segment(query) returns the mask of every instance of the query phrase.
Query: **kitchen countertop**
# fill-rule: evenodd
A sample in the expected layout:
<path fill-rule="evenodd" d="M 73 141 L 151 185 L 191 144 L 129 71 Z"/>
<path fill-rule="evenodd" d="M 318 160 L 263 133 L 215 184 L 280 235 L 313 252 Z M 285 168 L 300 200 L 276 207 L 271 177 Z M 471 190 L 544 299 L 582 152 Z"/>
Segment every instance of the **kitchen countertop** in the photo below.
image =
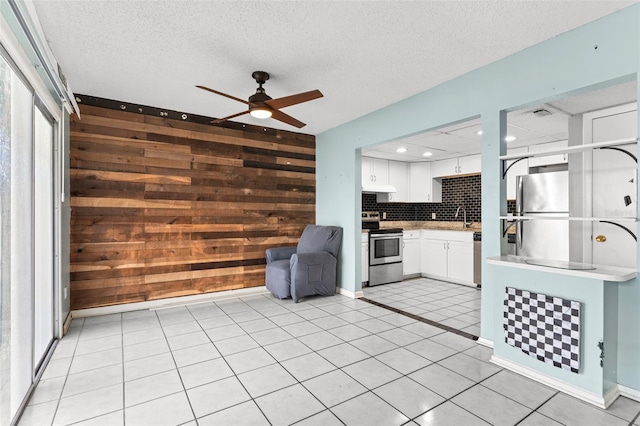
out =
<path fill-rule="evenodd" d="M 636 277 L 637 272 L 635 269 L 597 265 L 586 264 L 571 262 L 555 262 L 508 255 L 508 256 L 491 257 L 487 258 L 487 263 L 497 265 L 532 270 L 575 276 L 606 281 L 621 282 L 627 281 Z M 591 268 L 593 269 L 569 269 L 562 267 L 544 266 L 545 263 L 561 265 L 559 264 L 573 265 L 577 267 Z"/>
<path fill-rule="evenodd" d="M 462 221 L 435 221 L 380 221 L 380 229 L 391 228 L 401 228 L 404 230 L 418 230 L 423 229 L 446 230 L 458 231 L 477 232 L 481 232 L 481 223 L 477 222 L 473 222 L 467 228 L 463 228 L 463 224 Z"/>

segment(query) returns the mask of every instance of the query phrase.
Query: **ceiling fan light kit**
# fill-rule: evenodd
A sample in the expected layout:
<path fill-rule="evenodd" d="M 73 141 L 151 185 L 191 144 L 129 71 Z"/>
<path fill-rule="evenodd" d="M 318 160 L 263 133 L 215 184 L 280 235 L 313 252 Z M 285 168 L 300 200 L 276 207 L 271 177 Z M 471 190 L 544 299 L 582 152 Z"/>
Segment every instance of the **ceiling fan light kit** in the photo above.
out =
<path fill-rule="evenodd" d="M 305 102 L 322 97 L 324 95 L 318 90 L 314 90 L 280 98 L 274 99 L 267 95 L 262 85 L 269 79 L 269 73 L 262 71 L 253 71 L 252 76 L 259 85 L 255 94 L 249 97 L 248 101 L 232 96 L 204 86 L 197 85 L 198 88 L 238 101 L 247 105 L 248 109 L 245 111 L 212 121 L 212 123 L 219 123 L 248 113 L 253 117 L 261 119 L 272 118 L 298 128 L 303 128 L 306 124 L 280 111 L 280 109 Z"/>
<path fill-rule="evenodd" d="M 250 110 L 250 115 L 255 118 L 262 119 L 270 118 L 272 116 L 272 112 L 268 109 L 259 107 L 257 107 Z"/>

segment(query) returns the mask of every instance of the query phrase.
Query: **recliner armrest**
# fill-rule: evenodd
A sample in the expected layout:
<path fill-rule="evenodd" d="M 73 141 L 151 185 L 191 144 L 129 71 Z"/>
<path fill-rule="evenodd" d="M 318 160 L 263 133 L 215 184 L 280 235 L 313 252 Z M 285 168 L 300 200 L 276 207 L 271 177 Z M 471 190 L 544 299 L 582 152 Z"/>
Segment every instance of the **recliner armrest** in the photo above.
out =
<path fill-rule="evenodd" d="M 271 263 L 271 262 L 279 260 L 290 259 L 292 255 L 296 253 L 297 250 L 296 247 L 280 247 L 278 248 L 271 248 L 266 250 L 266 258 L 267 264 Z"/>
<path fill-rule="evenodd" d="M 331 253 L 322 251 L 319 252 L 296 253 L 296 258 L 292 260 L 292 268 L 294 264 L 307 264 L 305 265 L 314 264 L 319 264 L 335 262 L 337 260 Z"/>

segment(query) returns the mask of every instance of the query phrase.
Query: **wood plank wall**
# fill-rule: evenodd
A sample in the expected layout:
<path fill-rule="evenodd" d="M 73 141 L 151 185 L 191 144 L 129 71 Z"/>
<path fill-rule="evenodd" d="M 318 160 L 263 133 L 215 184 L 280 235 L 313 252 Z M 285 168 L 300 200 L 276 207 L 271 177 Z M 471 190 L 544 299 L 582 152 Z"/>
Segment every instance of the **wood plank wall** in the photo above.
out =
<path fill-rule="evenodd" d="M 305 225 L 315 222 L 315 137 L 297 133 L 271 130 L 268 134 L 224 128 L 91 106 L 81 105 L 81 120 L 74 115 L 71 121 L 70 185 L 71 189 L 71 310 L 143 301 L 264 285 L 265 249 L 270 247 L 295 245 Z"/>

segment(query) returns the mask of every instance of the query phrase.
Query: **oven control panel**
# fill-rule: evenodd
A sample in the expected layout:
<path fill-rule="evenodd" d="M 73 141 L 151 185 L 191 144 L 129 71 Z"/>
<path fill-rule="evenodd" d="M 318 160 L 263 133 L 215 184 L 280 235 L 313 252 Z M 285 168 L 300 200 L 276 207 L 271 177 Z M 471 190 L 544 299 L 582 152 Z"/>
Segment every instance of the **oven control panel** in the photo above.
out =
<path fill-rule="evenodd" d="M 380 220 L 380 213 L 378 212 L 362 212 L 362 221 L 365 222 L 379 222 Z"/>

